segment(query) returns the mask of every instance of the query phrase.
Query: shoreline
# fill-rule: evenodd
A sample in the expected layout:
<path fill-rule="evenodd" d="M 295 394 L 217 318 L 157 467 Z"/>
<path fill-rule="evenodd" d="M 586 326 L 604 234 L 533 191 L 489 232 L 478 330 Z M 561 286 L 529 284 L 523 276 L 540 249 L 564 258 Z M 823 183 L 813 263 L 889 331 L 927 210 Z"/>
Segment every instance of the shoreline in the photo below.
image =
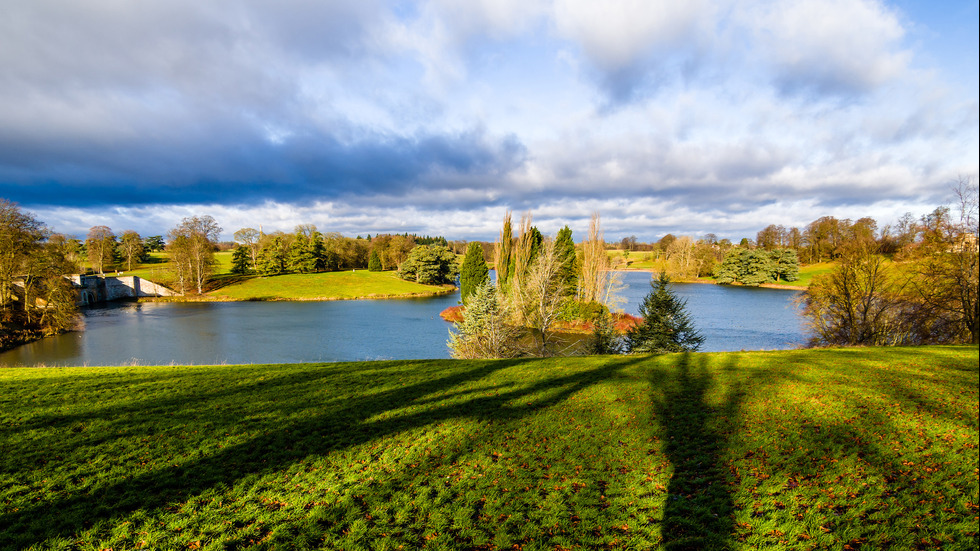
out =
<path fill-rule="evenodd" d="M 319 302 L 357 300 L 387 300 L 429 298 L 450 295 L 459 290 L 455 287 L 424 293 L 394 294 L 372 294 L 360 296 L 346 297 L 341 296 L 297 297 L 292 298 L 275 296 L 264 297 L 234 298 L 223 296 L 184 296 L 162 297 L 141 297 L 137 302 L 191 302 L 196 303 L 219 302 Z"/>
<path fill-rule="evenodd" d="M 762 284 L 756 287 L 762 288 L 782 290 L 801 291 L 806 291 L 807 287 L 803 286 L 778 284 L 774 283 Z M 682 283 L 703 284 L 722 285 L 713 280 L 704 278 L 699 278 L 689 279 L 686 278 L 682 279 L 672 279 L 672 283 Z M 653 274 L 659 273 L 658 270 L 647 268 L 626 268 L 624 269 L 613 269 L 610 271 L 623 272 L 645 272 Z M 729 286 L 736 287 L 753 287 L 742 285 L 737 283 Z"/>

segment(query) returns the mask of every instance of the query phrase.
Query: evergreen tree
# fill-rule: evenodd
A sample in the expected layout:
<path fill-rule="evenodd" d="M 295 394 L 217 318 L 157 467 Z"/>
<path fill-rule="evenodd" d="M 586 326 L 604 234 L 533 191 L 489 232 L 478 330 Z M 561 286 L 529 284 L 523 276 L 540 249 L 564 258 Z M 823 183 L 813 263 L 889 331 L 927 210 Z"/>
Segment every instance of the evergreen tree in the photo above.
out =
<path fill-rule="evenodd" d="M 670 278 L 662 271 L 658 278 L 651 281 L 652 290 L 644 299 L 639 311 L 644 321 L 629 331 L 625 338 L 627 351 L 631 353 L 662 353 L 694 351 L 700 348 L 704 339 L 694 327 L 686 310 L 686 301 L 678 298 L 669 288 Z"/>
<path fill-rule="evenodd" d="M 398 276 L 403 279 L 429 285 L 449 284 L 453 283 L 459 274 L 459 270 L 455 255 L 445 247 L 438 245 L 432 245 L 424 246 L 420 245 L 413 248 L 406 259 L 399 268 Z"/>
<path fill-rule="evenodd" d="M 287 263 L 288 255 L 285 244 L 281 236 L 276 236 L 269 245 L 262 249 L 259 256 L 259 265 L 255 268 L 260 274 L 267 275 L 279 275 L 287 272 Z"/>
<path fill-rule="evenodd" d="M 575 246 L 572 237 L 572 231 L 566 224 L 558 233 L 555 239 L 555 251 L 561 265 L 561 276 L 566 285 L 566 294 L 571 295 L 575 293 L 578 286 L 578 268 L 576 264 L 576 257 Z"/>
<path fill-rule="evenodd" d="M 739 282 L 748 286 L 758 286 L 762 284 L 771 283 L 775 282 L 776 267 L 769 253 L 760 249 L 756 249 L 743 252 L 741 256 L 741 267 L 739 275 Z"/>
<path fill-rule="evenodd" d="M 497 289 L 488 279 L 476 287 L 463 314 L 463 321 L 455 324 L 447 344 L 450 349 L 452 357 L 460 359 L 504 358 L 518 356 L 522 352 L 516 345 L 522 331 L 509 323 L 510 314 L 505 302 L 500 300 Z"/>
<path fill-rule="evenodd" d="M 469 297 L 478 286 L 489 280 L 489 270 L 483 255 L 483 250 L 479 243 L 471 242 L 468 246 L 461 269 L 460 276 L 461 301 L 466 304 Z"/>
<path fill-rule="evenodd" d="M 735 283 L 738 279 L 740 271 L 742 250 L 736 248 L 729 251 L 726 255 L 723 261 L 714 272 L 714 277 L 719 284 L 728 284 Z"/>
<path fill-rule="evenodd" d="M 369 258 L 368 267 L 368 271 L 382 271 L 382 264 L 380 258 L 376 249 L 372 248 Z"/>
<path fill-rule="evenodd" d="M 773 259 L 776 270 L 776 278 L 789 282 L 795 281 L 799 279 L 798 275 L 800 266 L 796 251 L 791 249 L 784 249 L 773 251 Z"/>
<path fill-rule="evenodd" d="M 250 270 L 250 266 L 251 256 L 248 247 L 240 245 L 234 249 L 232 257 L 232 264 L 231 273 L 241 275 L 247 274 Z"/>

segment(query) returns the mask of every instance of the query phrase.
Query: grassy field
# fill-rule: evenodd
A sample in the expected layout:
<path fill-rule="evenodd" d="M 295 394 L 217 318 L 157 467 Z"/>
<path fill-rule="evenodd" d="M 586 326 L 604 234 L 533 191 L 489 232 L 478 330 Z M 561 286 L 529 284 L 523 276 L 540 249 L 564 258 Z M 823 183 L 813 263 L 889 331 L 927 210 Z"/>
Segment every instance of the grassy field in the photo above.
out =
<path fill-rule="evenodd" d="M 397 277 L 394 272 L 372 272 L 365 270 L 333 272 L 314 274 L 289 274 L 271 277 L 254 277 L 224 286 L 206 295 L 217 300 L 315 300 L 425 296 L 451 291 L 453 287 L 424 285 L 403 280 Z"/>
<path fill-rule="evenodd" d="M 978 352 L 976 347 L 928 347 L 481 361 L 439 361 L 196 367 L 10 368 L 0 370 L 0 549 L 571 549 L 882 549 L 975 549 L 978 543 Z"/>
<path fill-rule="evenodd" d="M 312 274 L 289 274 L 271 277 L 244 277 L 231 274 L 231 251 L 216 252 L 217 265 L 214 277 L 208 286 L 213 290 L 205 293 L 204 299 L 237 301 L 246 300 L 321 300 L 425 296 L 446 292 L 448 287 L 422 285 L 402 280 L 396 277 L 393 272 L 370 272 L 366 270 Z M 166 285 L 170 283 L 171 275 L 166 271 L 167 253 L 151 253 L 149 261 L 124 274 L 137 276 Z"/>

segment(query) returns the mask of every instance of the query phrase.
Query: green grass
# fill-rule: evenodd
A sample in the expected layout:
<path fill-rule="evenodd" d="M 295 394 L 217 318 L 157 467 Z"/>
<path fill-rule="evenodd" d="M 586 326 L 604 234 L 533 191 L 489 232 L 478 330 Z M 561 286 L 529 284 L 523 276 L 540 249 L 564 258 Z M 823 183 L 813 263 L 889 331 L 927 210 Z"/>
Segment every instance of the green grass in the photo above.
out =
<path fill-rule="evenodd" d="M 394 272 L 372 272 L 365 270 L 311 274 L 289 274 L 271 277 L 252 277 L 227 285 L 208 293 L 208 297 L 220 300 L 315 300 L 398 297 L 403 296 L 427 296 L 451 290 L 451 287 L 423 285 L 403 280 L 397 277 Z"/>
<path fill-rule="evenodd" d="M 0 549 L 67 549 L 399 549 L 758 549 L 975 549 L 978 543 L 978 356 L 977 347 L 930 347 L 488 361 L 417 361 L 256 366 L 72 368 L 9 368 L 0 372 Z"/>
<path fill-rule="evenodd" d="M 831 272 L 838 264 L 831 262 L 823 262 L 800 267 L 798 277 L 800 278 L 793 282 L 777 281 L 772 285 L 795 287 L 808 287 L 815 276 L 825 274 Z"/>

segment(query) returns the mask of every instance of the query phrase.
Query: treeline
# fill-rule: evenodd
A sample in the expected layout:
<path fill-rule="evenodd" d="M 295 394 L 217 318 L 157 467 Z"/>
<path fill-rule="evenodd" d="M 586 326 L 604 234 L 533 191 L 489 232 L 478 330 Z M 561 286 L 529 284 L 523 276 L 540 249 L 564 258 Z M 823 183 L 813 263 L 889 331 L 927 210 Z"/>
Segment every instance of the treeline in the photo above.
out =
<path fill-rule="evenodd" d="M 448 241 L 443 237 L 418 236 L 411 234 L 381 234 L 374 236 L 349 238 L 334 232 L 322 233 L 312 224 L 297 225 L 292 233 L 280 232 L 265 233 L 253 228 L 243 228 L 235 232 L 234 238 L 237 245 L 233 251 L 232 272 L 238 274 L 278 275 L 288 273 L 312 273 L 361 269 L 380 271 L 396 270 L 407 258 L 411 250 L 419 245 L 448 247 Z"/>
<path fill-rule="evenodd" d="M 954 211 L 944 206 L 915 221 L 909 215 L 898 234 L 885 233 L 886 239 L 874 239 L 868 234 L 837 245 L 835 250 L 837 265 L 831 273 L 815 278 L 803 296 L 802 305 L 816 335 L 813 344 L 830 345 L 900 345 L 980 342 L 980 302 L 978 292 L 978 189 L 972 182 L 961 182 L 956 191 L 958 202 Z"/>

